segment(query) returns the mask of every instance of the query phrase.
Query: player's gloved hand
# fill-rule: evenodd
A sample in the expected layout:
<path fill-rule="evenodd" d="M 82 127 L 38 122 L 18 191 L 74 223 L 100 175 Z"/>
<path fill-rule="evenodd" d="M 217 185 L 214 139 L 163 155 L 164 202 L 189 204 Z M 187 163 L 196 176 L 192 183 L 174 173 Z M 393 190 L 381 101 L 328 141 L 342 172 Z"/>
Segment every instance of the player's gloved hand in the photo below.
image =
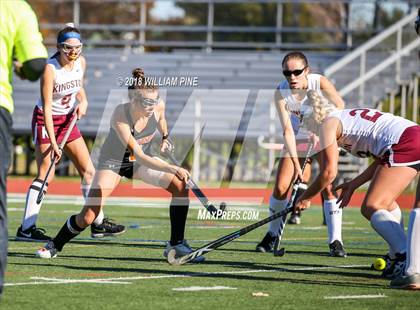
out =
<path fill-rule="evenodd" d="M 354 187 L 352 182 L 351 181 L 339 185 L 334 188 L 335 191 L 341 191 L 341 192 L 337 200 L 337 203 L 341 203 L 340 207 L 342 208 L 346 207 L 349 203 L 353 194 L 356 189 L 356 187 Z"/>

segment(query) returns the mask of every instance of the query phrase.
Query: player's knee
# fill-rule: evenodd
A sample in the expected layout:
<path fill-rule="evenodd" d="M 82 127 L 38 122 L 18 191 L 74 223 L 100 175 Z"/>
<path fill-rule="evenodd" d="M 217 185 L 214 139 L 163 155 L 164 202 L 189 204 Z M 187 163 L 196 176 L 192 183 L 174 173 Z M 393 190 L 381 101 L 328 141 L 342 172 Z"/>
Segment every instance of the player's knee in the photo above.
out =
<path fill-rule="evenodd" d="M 387 208 L 380 205 L 381 204 L 367 203 L 363 203 L 361 207 L 361 213 L 366 219 L 370 220 L 371 216 L 377 211 L 381 209 L 385 209 Z"/>
<path fill-rule="evenodd" d="M 85 183 L 90 184 L 91 184 L 95 173 L 95 169 L 93 168 L 89 168 L 84 171 L 83 172 L 81 176 Z"/>
<path fill-rule="evenodd" d="M 282 200 L 287 198 L 287 194 L 288 186 L 282 185 L 284 184 L 279 184 L 278 186 L 274 187 L 273 193 L 273 197 L 277 199 Z"/>
<path fill-rule="evenodd" d="M 178 184 L 173 187 L 172 194 L 175 197 L 188 197 L 188 190 L 184 184 Z"/>

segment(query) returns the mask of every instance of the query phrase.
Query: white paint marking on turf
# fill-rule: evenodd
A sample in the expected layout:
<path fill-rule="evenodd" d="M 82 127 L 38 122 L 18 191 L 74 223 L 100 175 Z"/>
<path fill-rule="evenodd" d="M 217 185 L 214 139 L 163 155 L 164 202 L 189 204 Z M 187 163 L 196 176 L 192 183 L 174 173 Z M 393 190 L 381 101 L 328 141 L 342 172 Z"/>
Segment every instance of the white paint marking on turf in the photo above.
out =
<path fill-rule="evenodd" d="M 64 283 L 96 283 L 100 284 L 104 283 L 111 284 L 131 284 L 131 282 L 113 281 L 115 280 L 105 279 L 61 279 L 57 278 L 37 277 L 31 277 L 31 279 L 36 280 L 40 280 L 49 282 Z"/>
<path fill-rule="evenodd" d="M 217 290 L 234 290 L 238 289 L 233 287 L 219 286 L 206 287 L 196 286 L 192 286 L 192 287 L 174 288 L 172 288 L 172 290 L 177 291 L 200 291 Z"/>
<path fill-rule="evenodd" d="M 324 299 L 357 299 L 374 298 L 382 298 L 389 297 L 383 294 L 378 294 L 376 295 L 350 295 L 332 296 L 324 296 Z"/>
<path fill-rule="evenodd" d="M 286 268 L 275 271 L 271 269 L 267 270 L 266 269 L 233 271 L 215 272 L 191 273 L 162 275 L 140 276 L 128 277 L 106 278 L 84 279 L 61 279 L 57 278 L 35 277 L 31 277 L 32 280 L 42 280 L 47 282 L 38 282 L 8 283 L 4 284 L 7 286 L 28 285 L 55 284 L 85 283 L 114 284 L 126 284 L 130 283 L 125 281 L 142 280 L 157 279 L 172 278 L 195 277 L 225 274 L 243 274 L 264 273 L 268 273 L 288 271 L 299 271 L 318 270 L 346 268 L 351 268 L 368 267 L 368 265 L 339 265 L 337 266 L 309 267 L 293 268 L 286 269 Z"/>
<path fill-rule="evenodd" d="M 30 282 L 10 283 L 5 283 L 4 286 L 16 286 L 35 285 L 40 285 L 59 284 L 65 284 L 84 283 L 103 284 L 132 284 L 132 282 L 127 282 L 107 281 L 97 281 L 99 282 L 91 281 L 62 281 L 42 282 L 38 282 L 34 281 L 36 282 Z"/>
<path fill-rule="evenodd" d="M 107 199 L 107 204 L 110 205 L 131 208 L 144 208 L 163 209 L 167 209 L 168 207 L 169 200 L 160 198 L 145 198 L 139 199 L 135 197 L 111 197 Z M 69 195 L 53 195 L 49 194 L 43 202 L 44 204 L 67 205 L 74 205 L 81 206 L 85 203 L 81 196 Z M 261 207 L 259 202 L 251 203 L 249 201 L 238 201 L 236 200 L 229 203 L 228 210 L 253 210 L 263 212 L 263 213 L 267 211 L 266 209 Z M 19 194 L 13 193 L 8 195 L 8 203 L 22 203 L 26 201 L 26 194 Z M 198 209 L 202 208 L 201 203 L 194 199 L 191 203 L 190 209 Z M 8 211 L 22 211 L 24 208 L 8 208 Z"/>

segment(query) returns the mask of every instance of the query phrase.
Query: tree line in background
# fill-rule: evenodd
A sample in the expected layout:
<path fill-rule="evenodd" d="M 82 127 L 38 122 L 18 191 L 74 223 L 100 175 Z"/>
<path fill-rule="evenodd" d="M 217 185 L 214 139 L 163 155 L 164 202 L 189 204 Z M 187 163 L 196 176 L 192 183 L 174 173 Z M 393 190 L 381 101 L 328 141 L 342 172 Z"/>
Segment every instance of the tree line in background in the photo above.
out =
<path fill-rule="evenodd" d="M 352 4 L 341 3 L 336 1 L 331 1 L 327 3 L 289 3 L 283 4 L 282 22 L 283 27 L 345 29 L 347 24 L 347 16 Z M 215 3 L 214 8 L 214 26 L 257 26 L 276 27 L 277 8 L 275 3 L 237 3 L 233 4 Z M 94 0 L 80 2 L 80 24 L 128 24 L 135 25 L 139 23 L 140 9 L 140 3 L 126 2 L 104 2 Z M 374 1 L 372 20 L 358 20 L 354 16 L 353 43 L 357 45 L 363 42 L 376 32 L 385 28 L 403 16 L 406 12 L 397 7 L 390 11 L 385 9 L 382 5 L 383 1 Z M 207 25 L 207 3 L 174 3 L 177 7 L 182 9 L 184 13 L 182 17 L 176 17 L 163 20 L 158 19 L 150 12 L 156 3 L 150 1 L 147 5 L 147 24 L 152 25 Z M 57 2 L 52 2 L 44 0 L 29 0 L 41 23 L 54 23 L 63 24 L 73 20 L 73 1 Z M 344 32 L 298 33 L 282 33 L 281 42 L 330 43 L 345 43 L 346 38 Z M 214 41 L 258 42 L 275 42 L 275 33 L 219 33 L 214 34 Z M 194 41 L 205 41 L 207 35 L 203 32 L 168 32 L 148 31 L 146 35 L 147 40 Z M 100 41 L 106 39 L 122 40 L 126 39 L 139 40 L 138 32 L 103 30 L 83 30 L 83 36 L 93 41 Z M 53 41 L 57 30 L 49 29 L 42 29 L 44 37 Z M 357 17 L 357 10 L 363 10 L 363 7 L 352 9 L 352 15 Z"/>

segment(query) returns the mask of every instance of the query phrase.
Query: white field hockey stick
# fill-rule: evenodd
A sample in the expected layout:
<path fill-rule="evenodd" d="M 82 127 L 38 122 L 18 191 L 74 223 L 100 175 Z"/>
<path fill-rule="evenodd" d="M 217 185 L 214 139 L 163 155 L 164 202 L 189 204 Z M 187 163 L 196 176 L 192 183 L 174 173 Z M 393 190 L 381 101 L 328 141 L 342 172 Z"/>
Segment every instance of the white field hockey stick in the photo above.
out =
<path fill-rule="evenodd" d="M 44 179 L 37 197 L 36 204 L 40 204 L 44 196 L 44 189 L 47 182 L 48 177 L 52 169 L 55 165 L 55 157 L 54 155 L 51 161 L 51 162 Z M 60 150 L 62 150 L 66 143 L 77 121 L 77 115 L 74 115 L 74 117 L 70 124 L 66 133 L 64 137 L 59 146 Z"/>
<path fill-rule="evenodd" d="M 275 243 L 273 248 L 273 252 L 274 256 L 284 256 L 285 252 L 285 248 L 280 248 L 280 244 L 283 233 L 286 223 L 287 214 L 283 216 L 283 217 L 280 224 L 278 235 L 276 236 Z M 288 204 L 292 206 L 293 209 L 294 205 L 294 204 L 297 197 L 297 193 L 299 188 L 299 186 L 302 181 L 299 178 L 294 181 L 292 193 Z M 312 142 L 310 142 L 308 148 L 304 162 L 302 166 L 302 173 L 303 173 L 308 162 L 314 145 Z"/>

